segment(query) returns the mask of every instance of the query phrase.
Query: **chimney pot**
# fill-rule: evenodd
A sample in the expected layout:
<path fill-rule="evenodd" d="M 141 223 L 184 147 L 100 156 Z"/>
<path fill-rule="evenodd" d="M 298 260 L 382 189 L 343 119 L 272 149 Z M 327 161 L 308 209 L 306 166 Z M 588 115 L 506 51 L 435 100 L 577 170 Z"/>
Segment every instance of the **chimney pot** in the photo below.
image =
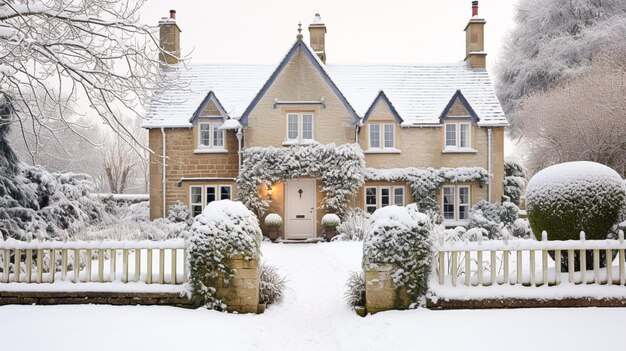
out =
<path fill-rule="evenodd" d="M 170 18 L 172 19 L 176 19 L 176 10 L 172 9 L 171 11 L 170 9 Z"/>
<path fill-rule="evenodd" d="M 472 1 L 472 16 L 478 16 L 479 2 L 477 1 Z"/>

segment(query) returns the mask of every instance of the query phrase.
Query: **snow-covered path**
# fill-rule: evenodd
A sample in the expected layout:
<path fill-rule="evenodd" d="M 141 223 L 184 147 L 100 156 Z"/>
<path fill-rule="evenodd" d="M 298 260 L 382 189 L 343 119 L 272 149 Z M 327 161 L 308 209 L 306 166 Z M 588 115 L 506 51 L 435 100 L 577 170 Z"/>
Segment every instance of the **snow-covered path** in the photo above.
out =
<path fill-rule="evenodd" d="M 615 308 L 430 311 L 425 309 L 385 312 L 363 318 L 356 316 L 343 302 L 344 285 L 350 271 L 360 268 L 361 243 L 348 242 L 299 245 L 263 244 L 264 260 L 278 266 L 282 273 L 288 275 L 288 287 L 283 301 L 271 307 L 263 315 L 235 315 L 200 309 L 190 310 L 170 307 L 130 306 L 0 306 L 0 350 L 65 350 L 77 348 L 91 350 L 200 350 L 209 349 L 287 351 L 297 350 L 342 351 L 431 349 L 436 350 L 502 350 L 513 351 L 622 349 L 623 326 L 626 321 L 626 308 Z"/>

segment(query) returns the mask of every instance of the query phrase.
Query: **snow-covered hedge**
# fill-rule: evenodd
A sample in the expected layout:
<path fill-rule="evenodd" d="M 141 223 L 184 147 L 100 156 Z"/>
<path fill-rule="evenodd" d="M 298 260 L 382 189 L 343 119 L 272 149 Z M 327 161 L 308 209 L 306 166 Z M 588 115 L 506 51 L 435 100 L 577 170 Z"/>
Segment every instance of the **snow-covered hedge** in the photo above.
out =
<path fill-rule="evenodd" d="M 240 175 L 237 181 L 238 187 L 238 195 L 247 207 L 263 215 L 271 202 L 259 194 L 259 189 L 281 181 L 303 177 L 312 177 L 322 179 L 322 192 L 326 195 L 321 204 L 324 210 L 342 214 L 347 210 L 350 198 L 356 194 L 358 190 L 363 184 L 364 157 L 361 148 L 356 144 L 348 144 L 337 146 L 333 144 L 324 145 L 318 144 L 311 144 L 277 148 L 273 147 L 255 147 L 245 149 L 242 153 L 243 160 Z"/>
<path fill-rule="evenodd" d="M 192 218 L 192 214 L 190 209 L 188 205 L 178 199 L 176 202 L 169 207 L 167 217 L 168 220 L 175 223 L 184 223 L 191 224 Z"/>
<path fill-rule="evenodd" d="M 509 160 L 504 162 L 505 176 L 503 183 L 504 189 L 504 195 L 508 197 L 511 202 L 520 207 L 523 191 L 526 184 L 526 174 L 522 166 L 519 164 Z"/>
<path fill-rule="evenodd" d="M 280 227 L 283 223 L 283 221 L 280 215 L 273 213 L 266 215 L 264 222 L 266 226 L 271 227 Z"/>
<path fill-rule="evenodd" d="M 322 226 L 327 227 L 335 227 L 339 226 L 341 222 L 339 217 L 335 214 L 326 214 L 322 217 L 321 222 Z"/>
<path fill-rule="evenodd" d="M 225 283 L 229 283 L 235 271 L 229 266 L 228 259 L 239 256 L 246 260 L 258 260 L 260 256 L 260 245 L 262 234 L 257 217 L 241 203 L 229 200 L 213 201 L 206 206 L 203 212 L 195 217 L 188 234 L 189 241 L 188 258 L 192 296 L 195 302 L 208 308 L 222 310 L 226 307 L 216 295 L 218 283 L 220 279 Z"/>
<path fill-rule="evenodd" d="M 592 162 L 581 161 L 564 163 L 549 167 L 537 173 L 530 181 L 527 188 L 526 202 L 529 220 L 533 232 L 538 235 L 544 231 L 548 233 L 548 240 L 576 240 L 579 236 L 580 231 L 584 231 L 588 239 L 604 239 L 612 226 L 617 223 L 620 212 L 626 200 L 626 185 L 619 175 L 612 169 L 606 166 Z"/>
<path fill-rule="evenodd" d="M 416 205 L 410 205 L 405 207 L 389 206 L 376 210 L 370 219 L 372 223 L 366 234 L 363 246 L 363 262 L 364 270 L 382 263 L 394 264 L 397 268 L 392 277 L 395 288 L 406 287 L 409 296 L 415 303 L 426 292 L 428 276 L 429 276 L 432 258 L 432 236 L 433 226 L 428 216 L 418 212 Z"/>
<path fill-rule="evenodd" d="M 480 200 L 470 211 L 468 228 L 482 228 L 486 230 L 488 239 L 500 239 L 503 234 L 503 229 L 506 229 L 510 234 L 513 224 L 518 217 L 519 208 L 514 204 L 510 202 L 505 202 L 500 204 L 496 203 L 490 203 L 484 200 Z"/>
<path fill-rule="evenodd" d="M 382 169 L 366 168 L 365 173 L 365 179 L 375 181 L 404 182 L 408 182 L 411 187 L 414 201 L 418 204 L 420 211 L 440 211 L 439 206 L 436 199 L 437 191 L 444 183 L 450 183 L 471 182 L 478 181 L 481 186 L 487 183 L 490 176 L 486 169 L 478 167 L 470 167 L 448 168 L 435 169 L 431 168 L 423 169 L 411 168 Z"/>

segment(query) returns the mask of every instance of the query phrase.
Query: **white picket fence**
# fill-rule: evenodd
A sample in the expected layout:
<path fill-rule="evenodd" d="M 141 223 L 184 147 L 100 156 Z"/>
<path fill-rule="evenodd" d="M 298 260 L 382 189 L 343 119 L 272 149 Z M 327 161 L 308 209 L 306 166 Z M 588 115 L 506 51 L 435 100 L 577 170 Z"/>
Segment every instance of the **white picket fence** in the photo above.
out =
<path fill-rule="evenodd" d="M 186 281 L 187 274 L 185 266 L 187 244 L 183 238 L 163 241 L 70 241 L 66 242 L 54 241 L 36 241 L 26 242 L 10 239 L 5 241 L 0 241 L 0 254 L 2 258 L 2 271 L 0 275 L 0 283 L 44 283 L 67 282 L 76 283 L 97 282 L 101 283 L 114 282 L 142 282 L 148 284 L 166 284 L 179 285 Z"/>
<path fill-rule="evenodd" d="M 541 241 L 533 240 L 496 240 L 490 241 L 437 243 L 435 251 L 438 263 L 434 273 L 440 285 L 484 286 L 509 285 L 540 286 L 544 285 L 555 286 L 565 281 L 574 284 L 626 285 L 624 232 L 620 231 L 618 240 L 585 240 L 585 235 L 581 231 L 580 240 L 560 241 L 548 241 L 544 232 Z M 574 271 L 575 261 L 575 254 L 577 251 L 580 267 L 587 267 L 587 251 L 592 252 L 593 270 Z M 563 253 L 567 253 L 568 271 L 562 273 L 560 263 Z M 600 267 L 601 251 L 606 253 L 605 267 Z M 553 252 L 554 260 L 550 257 L 549 252 Z M 615 252 L 617 263 L 613 259 Z"/>

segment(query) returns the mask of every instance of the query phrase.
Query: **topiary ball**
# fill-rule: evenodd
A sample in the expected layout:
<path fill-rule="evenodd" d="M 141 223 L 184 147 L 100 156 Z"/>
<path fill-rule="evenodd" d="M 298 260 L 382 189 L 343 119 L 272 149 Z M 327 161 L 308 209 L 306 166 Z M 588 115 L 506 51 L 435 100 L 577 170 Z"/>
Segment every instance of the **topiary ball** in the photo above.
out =
<path fill-rule="evenodd" d="M 543 231 L 547 232 L 548 240 L 579 240 L 580 232 L 584 231 L 587 239 L 594 240 L 605 239 L 611 228 L 618 221 L 619 212 L 626 201 L 626 186 L 617 172 L 606 166 L 593 162 L 582 161 L 563 163 L 549 167 L 537 173 L 528 183 L 526 195 L 526 202 L 528 217 L 532 231 L 536 237 L 540 238 Z"/>

